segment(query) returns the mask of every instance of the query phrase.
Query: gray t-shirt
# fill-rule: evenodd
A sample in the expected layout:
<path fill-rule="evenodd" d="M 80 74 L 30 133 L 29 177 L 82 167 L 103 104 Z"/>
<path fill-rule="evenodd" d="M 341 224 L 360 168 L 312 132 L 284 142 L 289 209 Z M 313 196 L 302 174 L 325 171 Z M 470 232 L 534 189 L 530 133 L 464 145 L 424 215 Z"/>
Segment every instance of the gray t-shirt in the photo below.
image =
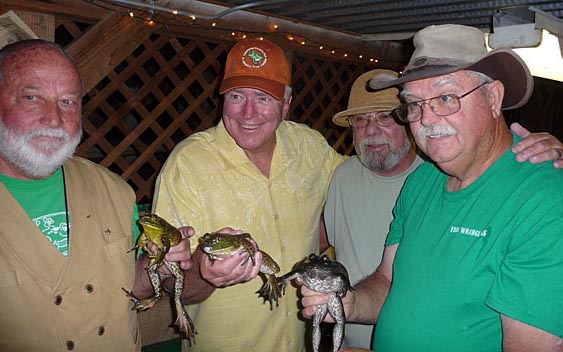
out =
<path fill-rule="evenodd" d="M 335 247 L 338 260 L 345 265 L 349 273 L 352 286 L 374 271 L 380 263 L 389 226 L 393 218 L 392 211 L 396 200 L 407 176 L 424 161 L 418 156 L 410 167 L 399 175 L 388 177 L 378 176 L 361 164 L 357 156 L 353 156 L 342 164 L 336 169 L 330 184 L 324 214 L 329 243 Z M 346 324 L 344 346 L 370 348 L 373 325 Z"/>

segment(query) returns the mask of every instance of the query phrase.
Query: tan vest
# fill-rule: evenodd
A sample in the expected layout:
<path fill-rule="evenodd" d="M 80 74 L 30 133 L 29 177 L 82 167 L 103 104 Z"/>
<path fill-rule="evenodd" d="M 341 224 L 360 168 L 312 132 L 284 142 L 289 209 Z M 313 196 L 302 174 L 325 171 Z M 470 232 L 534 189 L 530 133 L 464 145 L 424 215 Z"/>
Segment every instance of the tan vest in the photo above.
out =
<path fill-rule="evenodd" d="M 74 158 L 63 165 L 66 182 L 66 194 L 70 211 L 72 227 L 70 232 L 68 257 L 63 257 L 32 221 L 7 189 L 0 182 L 0 351 L 117 351 L 140 351 L 136 313 L 130 310 L 131 305 L 121 288 L 132 289 L 135 271 L 134 252 L 126 253 L 132 246 L 132 223 L 135 195 L 126 182 L 106 169 L 84 159 Z"/>

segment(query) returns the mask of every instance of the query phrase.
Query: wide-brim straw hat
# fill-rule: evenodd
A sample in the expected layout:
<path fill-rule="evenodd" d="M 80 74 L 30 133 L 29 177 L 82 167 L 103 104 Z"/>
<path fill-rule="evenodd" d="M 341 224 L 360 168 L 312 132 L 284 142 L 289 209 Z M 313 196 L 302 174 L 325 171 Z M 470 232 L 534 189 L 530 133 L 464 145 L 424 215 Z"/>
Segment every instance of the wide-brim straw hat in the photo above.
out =
<path fill-rule="evenodd" d="M 526 103 L 530 97 L 533 90 L 533 79 L 526 64 L 515 52 L 507 48 L 502 48 L 487 52 L 483 33 L 478 28 L 452 24 L 428 26 L 417 32 L 413 40 L 415 49 L 408 64 L 401 77 L 391 81 L 370 81 L 370 87 L 377 90 L 417 80 L 435 77 L 463 70 L 469 70 L 479 72 L 503 83 L 505 92 L 501 109 L 512 109 L 520 107 Z"/>
<path fill-rule="evenodd" d="M 368 89 L 368 83 L 372 80 L 388 81 L 398 78 L 398 73 L 390 70 L 376 69 L 367 72 L 359 76 L 352 85 L 348 102 L 347 110 L 342 111 L 335 114 L 332 119 L 333 123 L 340 126 L 349 126 L 347 118 L 352 115 L 371 112 L 388 111 L 392 110 L 400 104 L 398 96 L 399 92 L 397 88 L 392 88 L 376 91 L 372 91 Z"/>

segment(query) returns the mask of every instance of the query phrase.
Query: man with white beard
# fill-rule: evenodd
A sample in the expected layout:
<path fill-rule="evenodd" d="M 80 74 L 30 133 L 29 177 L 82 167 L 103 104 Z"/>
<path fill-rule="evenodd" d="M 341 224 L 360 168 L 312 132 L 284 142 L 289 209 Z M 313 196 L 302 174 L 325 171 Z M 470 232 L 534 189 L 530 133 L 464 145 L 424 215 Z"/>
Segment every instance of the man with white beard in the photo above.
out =
<path fill-rule="evenodd" d="M 400 105 L 397 87 L 378 91 L 367 91 L 367 85 L 370 79 L 383 80 L 391 80 L 397 78 L 397 73 L 389 70 L 377 69 L 366 72 L 358 77 L 352 86 L 347 109 L 334 115 L 333 122 L 337 125 L 352 128 L 356 154 L 337 168 L 332 178 L 324 211 L 324 216 L 328 241 L 336 250 L 337 259 L 347 267 L 352 285 L 374 272 L 380 262 L 390 224 L 393 218 L 392 209 L 407 176 L 417 168 L 423 161 L 416 151 L 405 124 L 399 124 L 392 115 L 392 110 Z M 556 138 L 546 133 L 531 134 L 520 125 L 512 124 L 512 130 L 524 139 L 515 146 L 516 156 L 519 161 L 530 160 L 533 164 L 557 158 L 557 151 L 562 145 Z M 347 323 L 343 346 L 370 347 L 373 325 Z M 563 162 L 555 160 L 554 167 L 563 167 Z"/>
<path fill-rule="evenodd" d="M 135 313 L 121 287 L 132 288 L 137 297 L 152 296 L 152 288 L 145 270 L 147 260 L 145 253 L 136 259 L 134 252 L 128 252 L 138 231 L 135 222 L 137 217 L 134 192 L 125 181 L 106 169 L 87 160 L 72 156 L 81 138 L 81 112 L 82 82 L 75 65 L 58 45 L 40 40 L 29 40 L 11 44 L 0 50 L 0 294 L 0 351 L 46 351 L 63 350 L 100 351 L 139 351 L 141 345 Z M 185 239 L 168 253 L 167 260 L 178 261 L 184 270 L 191 266 L 189 239 Z M 191 230 L 183 229 L 183 236 L 188 237 Z"/>

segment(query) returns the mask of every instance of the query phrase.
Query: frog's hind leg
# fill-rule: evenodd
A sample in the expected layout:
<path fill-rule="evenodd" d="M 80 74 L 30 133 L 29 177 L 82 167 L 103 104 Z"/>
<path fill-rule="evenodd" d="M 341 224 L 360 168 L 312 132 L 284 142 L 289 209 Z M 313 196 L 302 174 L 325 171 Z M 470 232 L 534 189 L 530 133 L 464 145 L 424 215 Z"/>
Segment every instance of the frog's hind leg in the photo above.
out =
<path fill-rule="evenodd" d="M 184 271 L 179 267 L 178 263 L 174 262 L 170 263 L 171 262 L 163 261 L 166 266 L 175 277 L 174 294 L 174 301 L 177 317 L 175 323 L 185 335 L 185 337 L 188 341 L 189 346 L 191 347 L 192 339 L 195 345 L 195 334 L 197 334 L 197 330 L 196 330 L 193 322 L 187 313 L 181 299 L 182 294 L 184 287 Z"/>
<path fill-rule="evenodd" d="M 345 318 L 345 314 L 341 299 L 336 292 L 330 295 L 329 300 L 327 305 L 329 313 L 332 316 L 336 323 L 333 329 L 333 352 L 339 351 L 343 340 L 344 334 Z"/>
<path fill-rule="evenodd" d="M 154 296 L 149 298 L 143 299 L 139 299 L 133 295 L 131 291 L 128 291 L 123 288 L 122 289 L 126 292 L 127 296 L 131 299 L 134 304 L 132 310 L 142 311 L 149 309 L 154 306 L 158 300 L 162 297 L 162 285 L 158 271 L 157 273 L 158 266 L 153 266 L 152 268 L 148 268 L 147 270 L 152 286 L 154 290 Z"/>
<path fill-rule="evenodd" d="M 317 307 L 313 319 L 313 329 L 312 333 L 313 351 L 318 352 L 321 339 L 321 334 L 320 325 L 326 315 L 328 310 L 328 304 L 324 304 Z"/>
<path fill-rule="evenodd" d="M 277 307 L 279 306 L 278 299 L 282 296 L 281 292 L 281 288 L 275 275 L 271 274 L 267 274 L 259 273 L 265 277 L 265 281 L 261 288 L 257 291 L 258 295 L 264 299 L 264 303 L 267 300 L 270 304 L 270 310 L 273 310 L 273 305 L 272 301 L 275 301 Z"/>

